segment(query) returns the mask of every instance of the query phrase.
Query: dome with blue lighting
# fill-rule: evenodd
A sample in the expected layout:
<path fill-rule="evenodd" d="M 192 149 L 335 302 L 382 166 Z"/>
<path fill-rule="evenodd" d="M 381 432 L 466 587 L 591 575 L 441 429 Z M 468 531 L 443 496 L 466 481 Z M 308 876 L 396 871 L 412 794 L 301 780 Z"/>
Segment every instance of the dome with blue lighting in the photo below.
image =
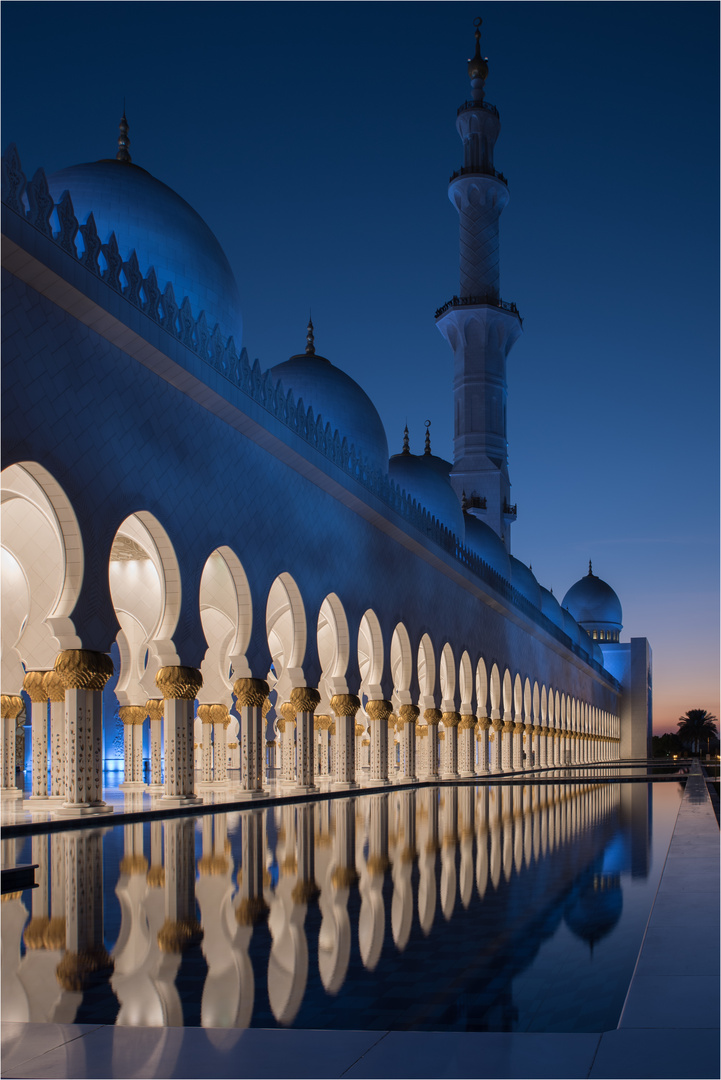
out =
<path fill-rule="evenodd" d="M 232 269 L 216 237 L 195 210 L 172 189 L 129 160 L 106 159 L 65 168 L 47 177 L 50 192 L 57 203 L 65 189 L 69 192 L 77 220 L 84 224 L 92 211 L 99 239 L 104 243 L 115 232 L 119 253 L 126 261 L 134 249 L 144 277 L 153 266 L 161 293 L 171 281 L 177 306 L 188 296 L 194 319 L 203 311 L 210 331 L 218 324 L 223 341 L 232 336 L 238 352 L 242 345 L 242 320 L 239 291 Z"/>
<path fill-rule="evenodd" d="M 542 586 L 539 586 L 541 595 L 541 609 L 544 615 L 557 627 L 562 630 L 565 630 L 563 614 L 561 607 L 552 592 L 546 589 Z"/>
<path fill-rule="evenodd" d="M 490 526 L 473 515 L 466 512 L 464 516 L 465 524 L 465 545 L 482 559 L 494 570 L 507 581 L 511 582 L 511 565 L 504 543 Z"/>
<path fill-rule="evenodd" d="M 324 425 L 329 423 L 332 431 L 337 430 L 341 438 L 346 437 L 349 448 L 353 444 L 356 453 L 366 458 L 369 467 L 384 474 L 388 472 L 388 445 L 384 426 L 371 399 L 352 378 L 325 358 L 315 353 L 313 326 L 311 321 L 308 326 L 307 344 L 305 353 L 295 355 L 270 369 L 273 377 L 282 381 L 284 393 L 292 390 L 296 404 L 300 397 L 305 407 L 312 406 L 315 417 L 321 415 Z"/>
<path fill-rule="evenodd" d="M 403 452 L 391 457 L 388 466 L 389 475 L 402 489 L 442 525 L 453 533 L 463 542 L 465 535 L 464 514 L 459 500 L 450 482 L 451 463 L 430 453 L 430 438 L 426 435 L 426 449 L 423 455 L 414 455 L 410 453 L 408 442 L 408 432 L 406 427 Z"/>
<path fill-rule="evenodd" d="M 511 582 L 514 588 L 538 609 L 542 609 L 542 599 L 540 587 L 530 568 L 511 555 L 510 559 L 511 567 Z"/>
<path fill-rule="evenodd" d="M 594 640 L 609 641 L 618 641 L 622 625 L 622 609 L 620 601 L 612 587 L 593 573 L 590 561 L 588 575 L 573 584 L 564 597 L 562 603 L 578 623 Z"/>

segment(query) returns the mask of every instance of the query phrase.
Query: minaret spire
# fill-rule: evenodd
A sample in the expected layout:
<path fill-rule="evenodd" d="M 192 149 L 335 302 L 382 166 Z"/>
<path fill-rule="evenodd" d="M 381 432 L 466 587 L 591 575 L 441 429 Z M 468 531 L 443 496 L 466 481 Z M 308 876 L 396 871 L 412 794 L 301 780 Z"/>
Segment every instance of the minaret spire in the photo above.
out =
<path fill-rule="evenodd" d="M 409 436 L 409 432 L 407 422 L 404 429 L 403 444 L 402 451 L 402 455 L 410 455 Z"/>
<path fill-rule="evenodd" d="M 116 160 L 127 163 L 132 161 L 129 149 L 130 143 L 129 132 L 129 127 L 125 111 L 125 103 L 124 101 L 123 114 L 119 126 L 118 149 L 116 156 Z"/>
<path fill-rule="evenodd" d="M 431 451 L 430 432 L 431 421 L 427 420 L 425 423 L 426 432 L 425 433 L 425 442 L 424 455 L 431 455 Z"/>
<path fill-rule="evenodd" d="M 315 355 L 314 336 L 314 329 L 311 317 L 309 313 L 309 322 L 307 328 L 306 343 L 305 353 L 308 355 Z"/>
<path fill-rule="evenodd" d="M 515 506 L 511 505 L 507 458 L 507 356 L 521 332 L 521 322 L 516 305 L 500 299 L 499 218 L 508 201 L 508 181 L 494 166 L 494 147 L 500 131 L 499 111 L 485 100 L 485 83 L 488 73 L 488 63 L 481 53 L 481 18 L 475 19 L 475 54 L 467 63 L 472 95 L 457 111 L 456 127 L 463 146 L 463 165 L 450 179 L 448 195 L 459 216 L 460 291 L 436 312 L 436 324 L 454 352 L 454 463 L 450 478 L 459 500 L 464 490 L 474 508 L 485 506 L 482 519 L 502 538 L 510 552 L 510 524 L 515 518 Z"/>

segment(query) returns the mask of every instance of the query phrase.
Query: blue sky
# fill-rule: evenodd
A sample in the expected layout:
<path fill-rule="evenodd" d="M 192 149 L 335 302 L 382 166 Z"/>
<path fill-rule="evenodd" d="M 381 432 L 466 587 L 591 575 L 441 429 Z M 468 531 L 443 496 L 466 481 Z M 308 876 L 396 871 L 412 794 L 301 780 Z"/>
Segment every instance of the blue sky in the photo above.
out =
<path fill-rule="evenodd" d="M 490 59 L 486 95 L 502 115 L 495 165 L 509 178 L 511 201 L 501 220 L 501 292 L 524 316 L 524 334 L 509 357 L 509 465 L 518 515 L 512 549 L 560 599 L 593 558 L 594 571 L 615 587 L 624 607 L 624 637 L 648 635 L 653 649 L 656 729 L 669 731 L 680 713 L 698 705 L 719 714 L 718 397 L 719 364 L 718 6 L 714 3 L 141 3 L 3 4 L 3 145 L 16 141 L 26 173 L 113 155 L 125 96 L 134 160 L 184 196 L 208 222 L 224 246 L 239 282 L 248 352 L 266 368 L 303 349 L 308 310 L 312 305 L 318 350 L 358 380 L 377 405 L 395 453 L 407 418 L 413 451 L 421 452 L 424 420 L 430 419 L 434 453 L 452 457 L 451 353 L 434 326 L 433 311 L 458 290 L 457 216 L 446 196 L 448 176 L 462 162 L 454 115 L 467 94 L 466 58 L 473 52 L 473 17 L 483 16 L 482 51 Z"/>

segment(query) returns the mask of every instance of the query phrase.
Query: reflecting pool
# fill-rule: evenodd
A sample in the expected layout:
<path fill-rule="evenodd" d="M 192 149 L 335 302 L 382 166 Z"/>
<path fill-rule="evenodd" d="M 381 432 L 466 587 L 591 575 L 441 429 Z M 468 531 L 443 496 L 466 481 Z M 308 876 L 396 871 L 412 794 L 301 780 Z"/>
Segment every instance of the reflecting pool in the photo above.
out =
<path fill-rule="evenodd" d="M 76 830 L 3 841 L 3 865 L 36 862 L 38 888 L 2 897 L 2 1019 L 148 1026 L 273 1027 L 487 1031 L 585 1032 L 612 1029 L 618 1021 L 660 876 L 682 795 L 679 783 L 602 783 L 453 786 L 414 789 L 205 815 Z"/>

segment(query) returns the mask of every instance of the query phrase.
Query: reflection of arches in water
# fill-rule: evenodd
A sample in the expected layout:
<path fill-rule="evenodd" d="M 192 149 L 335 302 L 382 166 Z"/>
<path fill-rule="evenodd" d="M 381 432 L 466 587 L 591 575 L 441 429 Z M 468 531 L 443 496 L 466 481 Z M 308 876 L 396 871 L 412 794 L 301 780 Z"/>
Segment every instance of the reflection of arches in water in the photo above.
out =
<path fill-rule="evenodd" d="M 351 927 L 348 909 L 349 890 L 347 886 L 333 887 L 330 899 L 322 893 L 320 903 L 322 915 L 318 944 L 318 956 L 319 972 L 324 988 L 328 994 L 336 995 L 342 987 L 346 977 L 350 957 L 351 941 Z"/>
<path fill-rule="evenodd" d="M 366 970 L 373 971 L 377 967 L 382 951 L 385 929 L 385 908 L 382 890 L 384 876 L 382 872 L 378 874 L 370 873 L 361 882 L 361 905 L 358 924 L 358 942 L 362 961 Z"/>

